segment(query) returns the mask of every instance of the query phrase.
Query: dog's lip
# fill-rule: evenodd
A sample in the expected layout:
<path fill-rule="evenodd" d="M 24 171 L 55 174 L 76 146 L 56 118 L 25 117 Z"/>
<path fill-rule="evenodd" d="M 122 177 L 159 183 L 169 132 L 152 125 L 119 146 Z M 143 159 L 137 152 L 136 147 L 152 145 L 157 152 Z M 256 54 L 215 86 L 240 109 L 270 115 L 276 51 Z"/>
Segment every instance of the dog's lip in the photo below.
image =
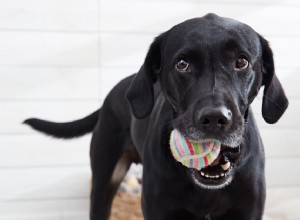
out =
<path fill-rule="evenodd" d="M 229 184 L 233 178 L 233 175 L 238 164 L 241 159 L 241 144 L 238 140 L 229 142 L 230 141 L 223 140 L 216 137 L 194 138 L 190 137 L 193 135 L 188 135 L 184 132 L 181 132 L 183 136 L 189 140 L 190 142 L 199 143 L 215 140 L 221 143 L 221 149 L 219 155 L 215 161 L 218 160 L 220 161 L 221 157 L 227 157 L 230 162 L 229 168 L 225 171 L 222 169 L 218 161 L 214 163 L 214 162 L 210 165 L 199 170 L 193 168 L 189 168 L 187 172 L 190 172 L 192 178 L 197 184 L 202 186 L 205 188 L 209 188 L 213 189 L 217 188 L 221 188 L 224 186 Z"/>
<path fill-rule="evenodd" d="M 240 146 L 233 148 L 228 147 L 223 145 L 221 145 L 221 149 L 219 154 L 215 161 L 207 167 L 202 168 L 200 171 L 202 171 L 206 169 L 221 168 L 224 164 L 228 164 L 232 165 L 234 164 L 236 165 L 241 154 Z M 228 171 L 223 169 L 225 169 L 226 168 L 222 168 L 225 174 Z"/>
<path fill-rule="evenodd" d="M 234 172 L 240 160 L 241 154 L 241 146 L 230 147 L 225 145 L 221 145 L 221 151 L 218 158 L 215 160 L 218 160 L 217 163 L 212 163 L 210 166 L 202 168 L 201 170 L 192 169 L 191 171 L 194 179 L 202 185 L 207 186 L 207 188 L 218 188 L 218 186 L 226 185 L 232 180 Z M 230 163 L 230 166 L 225 171 L 221 166 L 220 162 L 222 159 L 222 157 L 227 157 Z"/>
<path fill-rule="evenodd" d="M 241 152 L 241 145 L 236 146 L 234 147 L 221 144 L 221 149 L 220 154 L 221 154 L 228 157 L 231 160 L 235 160 L 240 156 Z"/>

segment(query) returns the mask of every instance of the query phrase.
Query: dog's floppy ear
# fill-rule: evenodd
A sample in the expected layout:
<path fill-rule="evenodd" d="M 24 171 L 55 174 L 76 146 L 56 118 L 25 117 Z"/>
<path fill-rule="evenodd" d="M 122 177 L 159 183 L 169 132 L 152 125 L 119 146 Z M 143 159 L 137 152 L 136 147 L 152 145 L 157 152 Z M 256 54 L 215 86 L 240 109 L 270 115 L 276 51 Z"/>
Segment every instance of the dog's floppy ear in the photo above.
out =
<path fill-rule="evenodd" d="M 273 54 L 271 49 L 268 43 L 263 37 L 259 35 L 260 40 L 262 48 L 262 67 L 263 79 L 264 91 L 262 107 L 262 114 L 265 121 L 270 124 L 276 123 L 284 113 L 288 106 L 288 100 L 283 89 L 281 84 L 278 79 L 275 73 L 275 69 L 274 65 Z"/>
<path fill-rule="evenodd" d="M 153 108 L 154 103 L 153 84 L 157 81 L 159 72 L 161 68 L 161 45 L 163 37 L 163 33 L 162 35 L 158 36 L 151 45 L 148 52 L 144 63 L 132 81 L 132 82 L 126 93 L 127 98 L 129 101 L 133 114 L 136 118 L 140 119 L 144 118 L 150 114 Z"/>

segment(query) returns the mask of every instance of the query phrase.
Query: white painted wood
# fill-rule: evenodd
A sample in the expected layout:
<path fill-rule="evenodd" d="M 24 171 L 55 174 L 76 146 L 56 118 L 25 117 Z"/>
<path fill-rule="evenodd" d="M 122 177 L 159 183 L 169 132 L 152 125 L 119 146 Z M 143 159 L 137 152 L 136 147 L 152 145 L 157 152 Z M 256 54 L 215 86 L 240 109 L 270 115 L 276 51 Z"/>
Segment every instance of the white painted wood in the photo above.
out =
<path fill-rule="evenodd" d="M 300 166 L 300 157 L 291 158 L 287 158 L 283 157 L 283 158 L 270 159 L 266 160 L 266 178 L 267 186 L 270 187 L 280 187 L 299 186 L 300 184 L 300 169 L 296 169 Z"/>
<path fill-rule="evenodd" d="M 299 1 L 295 0 L 288 0 L 284 1 L 280 0 L 267 0 L 263 1 L 257 0 L 224 0 L 221 2 L 217 0 L 203 0 L 202 3 L 210 3 L 217 4 L 219 5 L 224 3 L 228 4 L 229 3 L 246 5 L 251 4 L 258 6 L 264 6 L 262 5 L 271 6 L 275 4 L 279 4 L 290 5 L 299 6 Z M 176 2 L 182 2 L 179 0 L 167 0 L 165 1 L 171 3 L 169 4 Z M 185 2 L 187 3 L 192 2 L 197 2 L 197 0 L 186 0 Z M 143 2 L 156 1 L 161 1 L 159 0 L 142 0 Z M 131 2 L 137 1 L 141 1 L 139 0 L 132 0 Z M 109 0 L 101 0 L 104 1 L 111 1 Z M 123 1 L 121 0 L 114 0 L 117 1 Z"/>
<path fill-rule="evenodd" d="M 122 67 L 124 68 L 120 67 L 104 67 L 100 69 L 101 88 L 100 99 L 103 100 L 104 100 L 113 87 L 117 85 L 120 81 L 129 76 L 138 72 L 139 68 L 140 67 Z"/>
<path fill-rule="evenodd" d="M 166 31 L 174 25 L 188 19 L 196 17 L 200 17 L 208 13 L 213 12 L 221 16 L 232 17 L 248 24 L 264 35 L 299 35 L 300 31 L 295 29 L 295 25 L 300 24 L 300 19 L 298 15 L 298 8 L 292 5 L 282 1 L 275 4 L 254 4 L 250 2 L 252 4 L 246 4 L 240 0 L 233 3 L 228 3 L 228 1 L 217 2 L 205 1 L 173 1 L 171 5 L 169 1 L 122 1 L 116 0 L 112 1 L 102 0 L 100 10 L 100 30 L 106 32 L 110 31 L 125 32 L 153 33 L 154 32 L 158 33 Z M 274 16 L 274 14 L 281 14 L 283 13 L 289 16 Z"/>
<path fill-rule="evenodd" d="M 283 187 L 285 188 L 279 187 L 281 188 L 269 188 L 267 191 L 267 197 L 265 211 L 265 219 L 263 220 L 298 220 L 300 213 L 299 206 L 300 208 L 300 188 L 298 187 Z"/>
<path fill-rule="evenodd" d="M 4 134 L 23 133 L 30 134 L 35 133 L 29 127 L 22 124 L 23 121 L 28 118 L 35 117 L 58 122 L 64 122 L 76 120 L 84 117 L 97 110 L 101 105 L 100 101 L 94 100 L 67 100 L 55 101 L 57 100 L 49 101 L 33 101 L 27 100 L 23 101 L 22 100 L 18 101 L 0 101 L 0 122 L 0 133 Z"/>
<path fill-rule="evenodd" d="M 280 204 L 285 203 L 291 201 L 299 200 L 300 196 L 300 187 L 298 186 L 294 187 L 290 187 L 286 188 L 278 187 L 270 187 L 267 189 L 267 193 L 266 208 L 269 209 L 276 207 L 277 206 L 278 208 Z"/>
<path fill-rule="evenodd" d="M 300 77 L 298 73 L 300 68 L 300 66 L 294 66 L 296 67 L 277 68 L 276 69 L 276 74 L 279 78 L 281 83 L 288 98 L 300 98 L 299 87 Z"/>
<path fill-rule="evenodd" d="M 9 1 L 0 1 L 0 31 L 3 30 L 37 30 L 74 31 L 97 31 L 98 26 L 97 22 L 98 10 L 98 0 L 92 0 L 87 1 L 83 0 L 66 0 L 62 1 L 56 0 L 11 0 Z"/>
<path fill-rule="evenodd" d="M 83 198 L 85 199 L 51 200 L 22 201 L 12 202 L 0 203 L 0 220 L 38 220 L 42 219 L 48 220 L 52 219 L 56 220 L 55 217 L 59 217 L 59 220 L 65 219 L 69 220 L 71 216 L 74 217 L 74 220 L 78 218 L 78 217 L 82 217 L 82 220 L 87 220 L 89 207 L 89 202 L 88 198 Z"/>
<path fill-rule="evenodd" d="M 20 215 L 14 214 L 16 215 L 11 215 L 7 216 L 3 215 L 0 216 L 0 220 L 61 220 L 61 216 L 58 214 L 28 214 L 30 215 L 24 214 Z"/>
<path fill-rule="evenodd" d="M 277 4 L 265 5 L 257 5 L 257 9 L 250 12 L 252 13 L 247 13 L 241 17 L 241 21 L 245 22 L 253 28 L 259 33 L 266 37 L 275 36 L 281 36 L 284 38 L 290 36 L 299 36 L 300 34 L 299 29 L 296 29 L 294 25 L 300 25 L 300 19 L 298 11 L 299 11 L 299 7 L 292 4 L 290 4 L 285 1 L 282 1 Z M 286 16 L 279 16 L 283 14 Z"/>
<path fill-rule="evenodd" d="M 80 199 L 88 197 L 90 190 L 90 183 L 91 179 L 90 168 L 87 164 L 83 166 L 45 166 L 29 169 L 24 168 L 16 169 L 0 169 L 0 201 L 9 203 L 14 202 L 21 202 L 33 200 L 50 200 L 73 199 Z"/>
<path fill-rule="evenodd" d="M 294 57 L 297 57 L 298 52 L 300 48 L 300 41 L 299 37 L 283 37 L 285 38 L 279 37 L 270 37 L 266 39 L 269 41 L 269 42 L 274 54 L 274 61 L 277 67 L 281 67 L 282 66 L 291 68 L 292 67 L 298 67 L 299 63 L 295 61 L 294 62 Z"/>
<path fill-rule="evenodd" d="M 67 99 L 95 99 L 99 98 L 99 72 L 98 68 L 69 68 L 59 67 L 55 68 L 45 67 L 47 68 L 39 67 L 0 67 L 0 99 L 10 100 L 14 99 L 19 100 L 30 99 L 28 100 Z M 104 86 L 105 82 L 103 82 Z"/>
<path fill-rule="evenodd" d="M 101 43 L 100 52 L 101 50 L 100 63 L 101 67 L 126 67 L 135 68 L 138 70 L 143 63 L 147 53 L 148 49 L 156 36 L 151 34 L 145 35 L 139 35 L 132 33 L 128 34 L 118 33 L 102 33 L 100 38 Z"/>
<path fill-rule="evenodd" d="M 97 33 L 60 33 L 56 32 L 52 33 L 44 32 L 1 32 L 0 51 L 0 66 L 46 66 L 46 67 L 50 66 L 97 67 L 99 56 L 98 46 L 99 42 Z"/>
<path fill-rule="evenodd" d="M 74 212 L 63 214 L 62 219 L 65 220 L 89 220 L 89 215 L 88 211 L 84 211 L 86 212 Z"/>
<path fill-rule="evenodd" d="M 91 137 L 91 133 L 83 137 L 69 140 L 57 139 L 46 136 L 37 132 L 31 135 L 0 135 L 0 169 L 25 168 L 34 168 L 46 166 L 48 167 L 55 166 L 70 166 L 89 165 L 90 161 L 89 156 L 89 152 Z"/>
<path fill-rule="evenodd" d="M 299 124 L 300 120 L 298 116 L 300 105 L 300 99 L 293 97 L 289 99 L 290 103 L 288 109 L 279 121 L 275 124 L 271 125 L 266 123 L 262 117 L 261 110 L 261 102 L 262 104 L 261 93 L 255 100 L 253 104 L 252 103 L 255 118 L 257 122 L 259 129 L 261 132 L 262 139 L 265 146 L 266 154 L 266 158 L 294 158 L 299 157 L 298 147 L 296 147 L 300 145 L 300 140 L 298 136 L 299 130 Z M 293 80 L 287 80 L 286 83 L 290 85 L 298 83 Z M 297 90 L 296 84 L 293 89 L 294 91 L 287 89 L 293 92 Z M 290 75 L 292 78 L 295 75 Z"/>
<path fill-rule="evenodd" d="M 274 129 L 260 129 L 261 134 L 265 149 L 265 153 L 267 158 L 289 158 L 300 157 L 300 140 L 298 136 L 299 135 L 294 135 L 300 133 L 300 129 L 292 129 L 294 128 L 289 129 L 285 128 L 281 129 L 277 129 L 275 124 Z"/>

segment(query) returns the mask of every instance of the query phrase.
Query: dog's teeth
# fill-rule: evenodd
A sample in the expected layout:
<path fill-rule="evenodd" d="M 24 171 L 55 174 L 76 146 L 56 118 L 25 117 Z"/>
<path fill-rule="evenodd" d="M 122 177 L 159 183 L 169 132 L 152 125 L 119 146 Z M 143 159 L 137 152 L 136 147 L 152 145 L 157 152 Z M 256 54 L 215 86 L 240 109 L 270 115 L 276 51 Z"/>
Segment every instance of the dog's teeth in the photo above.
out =
<path fill-rule="evenodd" d="M 202 171 L 200 172 L 201 176 L 211 179 L 216 179 L 226 176 L 226 174 L 225 173 L 221 173 L 216 175 L 212 175 L 206 174 Z"/>
<path fill-rule="evenodd" d="M 224 171 L 226 171 L 230 168 L 231 164 L 228 160 L 225 164 L 221 165 L 221 166 Z"/>
<path fill-rule="evenodd" d="M 200 172 L 201 176 L 211 179 L 216 179 L 226 176 L 226 174 L 225 173 L 221 173 L 217 175 L 213 175 L 205 174 L 204 172 Z"/>

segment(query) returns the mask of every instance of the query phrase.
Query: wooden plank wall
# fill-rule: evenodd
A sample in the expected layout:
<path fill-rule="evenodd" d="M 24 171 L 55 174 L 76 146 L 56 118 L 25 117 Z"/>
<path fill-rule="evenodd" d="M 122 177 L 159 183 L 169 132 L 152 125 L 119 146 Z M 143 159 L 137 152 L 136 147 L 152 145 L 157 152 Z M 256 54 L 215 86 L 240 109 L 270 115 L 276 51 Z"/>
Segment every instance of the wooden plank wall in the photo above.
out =
<path fill-rule="evenodd" d="M 36 133 L 21 124 L 24 119 L 33 116 L 59 121 L 67 121 L 82 117 L 97 109 L 112 86 L 124 77 L 138 70 L 143 61 L 147 50 L 154 37 L 178 23 L 189 18 L 201 16 L 209 12 L 214 12 L 220 15 L 234 18 L 247 23 L 269 40 L 274 51 L 277 73 L 290 99 L 290 108 L 279 123 L 275 125 L 268 125 L 261 119 L 260 112 L 261 94 L 254 103 L 254 110 L 266 145 L 268 194 L 266 219 L 294 219 L 289 214 L 295 212 L 293 204 L 300 206 L 300 152 L 298 135 L 300 130 L 299 124 L 300 94 L 298 70 L 300 66 L 298 59 L 300 47 L 300 2 L 296 0 L 221 0 L 186 1 L 170 0 L 163 1 L 153 0 L 63 0 L 0 0 L 0 219 L 22 220 L 29 219 L 49 220 L 88 219 L 88 200 L 90 184 L 89 153 L 90 134 L 82 139 L 66 141 L 56 140 Z M 287 210 L 285 214 L 275 212 L 282 206 Z"/>

